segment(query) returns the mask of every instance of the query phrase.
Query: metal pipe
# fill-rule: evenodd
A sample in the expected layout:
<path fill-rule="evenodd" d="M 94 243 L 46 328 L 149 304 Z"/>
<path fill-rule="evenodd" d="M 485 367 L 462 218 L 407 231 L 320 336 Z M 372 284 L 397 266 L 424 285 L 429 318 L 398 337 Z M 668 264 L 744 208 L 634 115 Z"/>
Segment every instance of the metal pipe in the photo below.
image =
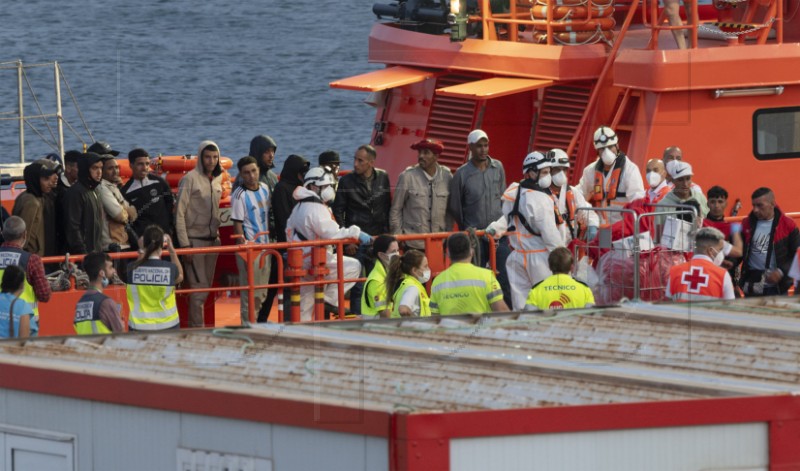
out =
<path fill-rule="evenodd" d="M 20 163 L 24 163 L 25 161 L 24 127 L 24 114 L 23 91 L 23 65 L 21 59 L 17 63 L 18 93 L 18 108 L 19 130 L 19 141 Z"/>
<path fill-rule="evenodd" d="M 57 60 L 54 64 L 54 77 L 55 83 L 56 105 L 57 126 L 58 140 L 58 148 L 59 156 L 63 158 L 64 154 L 64 144 L 63 121 L 60 82 L 60 70 Z"/>

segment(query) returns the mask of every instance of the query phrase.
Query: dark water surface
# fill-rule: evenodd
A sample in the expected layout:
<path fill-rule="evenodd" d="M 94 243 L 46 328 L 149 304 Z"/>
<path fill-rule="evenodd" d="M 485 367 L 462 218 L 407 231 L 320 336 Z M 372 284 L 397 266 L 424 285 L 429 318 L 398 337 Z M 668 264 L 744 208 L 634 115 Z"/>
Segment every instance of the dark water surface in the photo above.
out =
<path fill-rule="evenodd" d="M 273 1 L 190 0 L 86 1 L 27 0 L 3 5 L 3 26 L 0 35 L 0 62 L 20 59 L 27 63 L 59 61 L 95 138 L 108 141 L 124 153 L 136 146 L 167 154 L 195 153 L 200 140 L 213 139 L 220 145 L 222 153 L 235 159 L 247 154 L 251 137 L 265 132 L 278 142 L 278 162 L 297 152 L 316 162 L 316 156 L 328 147 L 339 151 L 349 166 L 356 146 L 369 140 L 374 110 L 363 103 L 364 94 L 328 88 L 329 81 L 378 68 L 367 63 L 368 33 L 375 20 L 371 12 L 372 0 L 321 0 Z M 28 70 L 28 76 L 46 112 L 54 112 L 52 69 Z M 0 121 L 0 162 L 18 161 L 17 122 Z M 1 70 L 0 75 L 0 112 L 17 112 L 16 70 Z M 29 126 L 26 130 L 26 154 L 29 161 L 51 151 Z M 81 124 L 64 89 L 64 117 L 81 131 Z M 26 115 L 39 113 L 29 91 L 25 90 Z M 65 128 L 66 148 L 78 148 L 80 141 Z M 34 125 L 49 138 L 47 128 L 38 120 Z"/>

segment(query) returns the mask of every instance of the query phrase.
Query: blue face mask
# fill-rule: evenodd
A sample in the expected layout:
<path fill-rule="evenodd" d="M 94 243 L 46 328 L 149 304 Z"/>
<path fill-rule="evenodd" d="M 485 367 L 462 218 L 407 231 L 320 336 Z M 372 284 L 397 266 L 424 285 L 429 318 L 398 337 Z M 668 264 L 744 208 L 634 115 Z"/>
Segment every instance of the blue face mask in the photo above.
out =
<path fill-rule="evenodd" d="M 102 287 L 105 288 L 109 285 L 109 279 L 104 276 L 102 280 Z"/>

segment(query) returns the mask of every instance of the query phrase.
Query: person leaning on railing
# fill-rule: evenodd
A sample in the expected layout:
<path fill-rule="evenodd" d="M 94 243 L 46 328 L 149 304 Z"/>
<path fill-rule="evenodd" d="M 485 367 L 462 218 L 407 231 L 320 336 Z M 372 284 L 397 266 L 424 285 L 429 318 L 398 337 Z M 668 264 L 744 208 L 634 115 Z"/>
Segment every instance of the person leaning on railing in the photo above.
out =
<path fill-rule="evenodd" d="M 129 327 L 131 331 L 156 331 L 179 327 L 179 319 L 175 296 L 175 286 L 183 280 L 183 272 L 171 239 L 159 226 L 151 225 L 144 230 L 139 242 L 140 255 L 134 263 L 128 266 L 127 279 L 128 283 L 126 288 L 129 307 Z M 170 261 L 161 260 L 162 249 L 168 249 Z"/>
<path fill-rule="evenodd" d="M 380 235 L 374 241 L 372 247 L 373 255 L 376 260 L 374 267 L 369 274 L 364 286 L 361 303 L 361 313 L 363 318 L 374 318 L 375 316 L 388 317 L 391 311 L 391 304 L 388 302 L 386 292 L 386 283 L 387 269 L 393 259 L 399 256 L 399 245 L 396 238 L 390 235 Z"/>

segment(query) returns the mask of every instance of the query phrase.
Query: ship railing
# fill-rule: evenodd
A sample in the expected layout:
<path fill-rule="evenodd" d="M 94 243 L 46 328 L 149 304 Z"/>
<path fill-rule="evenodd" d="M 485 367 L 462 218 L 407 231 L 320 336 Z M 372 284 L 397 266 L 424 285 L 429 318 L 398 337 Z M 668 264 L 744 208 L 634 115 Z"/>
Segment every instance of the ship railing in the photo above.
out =
<path fill-rule="evenodd" d="M 262 244 L 249 243 L 199 248 L 186 248 L 176 249 L 177 255 L 227 254 L 241 256 L 247 263 L 247 285 L 233 286 L 216 286 L 208 288 L 178 289 L 175 294 L 187 294 L 200 292 L 219 293 L 238 291 L 248 297 L 248 318 L 251 323 L 256 323 L 255 291 L 262 289 L 277 289 L 278 321 L 301 322 L 299 302 L 291 303 L 288 317 L 284 311 L 284 296 L 288 289 L 299 296 L 299 286 L 314 286 L 321 291 L 327 285 L 336 283 L 338 292 L 338 312 L 335 319 L 346 320 L 345 283 L 362 282 L 367 278 L 348 279 L 344 277 L 343 257 L 347 245 L 358 244 L 358 239 L 336 239 Z M 443 248 L 443 241 L 454 232 L 396 235 L 398 242 L 421 241 L 432 272 L 432 278 L 450 265 Z M 277 263 L 277 283 L 255 285 L 254 264 L 259 256 L 271 256 L 271 263 Z M 327 247 L 334 247 L 337 261 L 335 278 L 326 278 Z M 73 263 L 81 262 L 85 255 L 44 257 L 44 264 L 58 264 L 68 260 Z M 135 259 L 140 255 L 137 251 L 109 253 L 112 260 Z M 318 321 L 325 319 L 324 306 L 321 302 L 315 304 L 313 320 Z M 488 244 L 490 268 L 494 271 L 496 266 L 496 250 L 494 244 Z M 303 248 L 311 248 L 311 266 L 304 263 Z M 69 291 L 76 291 L 75 280 L 73 276 Z M 479 238 L 484 235 L 483 231 L 474 231 Z M 168 256 L 169 252 L 163 251 L 161 256 Z M 287 255 L 284 261 L 283 252 Z"/>
<path fill-rule="evenodd" d="M 625 208 L 578 208 L 576 212 L 594 211 L 602 221 L 608 221 L 612 214 L 621 215 L 621 222 L 602 226 L 595 241 L 585 244 L 573 244 L 573 256 L 576 261 L 572 275 L 588 283 L 592 288 L 598 305 L 615 304 L 625 300 L 634 302 L 645 301 L 653 302 L 664 300 L 670 266 L 686 262 L 686 254 L 694 251 L 694 240 L 690 235 L 696 231 L 696 209 L 687 205 L 646 205 L 654 210 L 640 212 Z M 678 216 L 692 216 L 693 223 L 683 223 Z"/>

